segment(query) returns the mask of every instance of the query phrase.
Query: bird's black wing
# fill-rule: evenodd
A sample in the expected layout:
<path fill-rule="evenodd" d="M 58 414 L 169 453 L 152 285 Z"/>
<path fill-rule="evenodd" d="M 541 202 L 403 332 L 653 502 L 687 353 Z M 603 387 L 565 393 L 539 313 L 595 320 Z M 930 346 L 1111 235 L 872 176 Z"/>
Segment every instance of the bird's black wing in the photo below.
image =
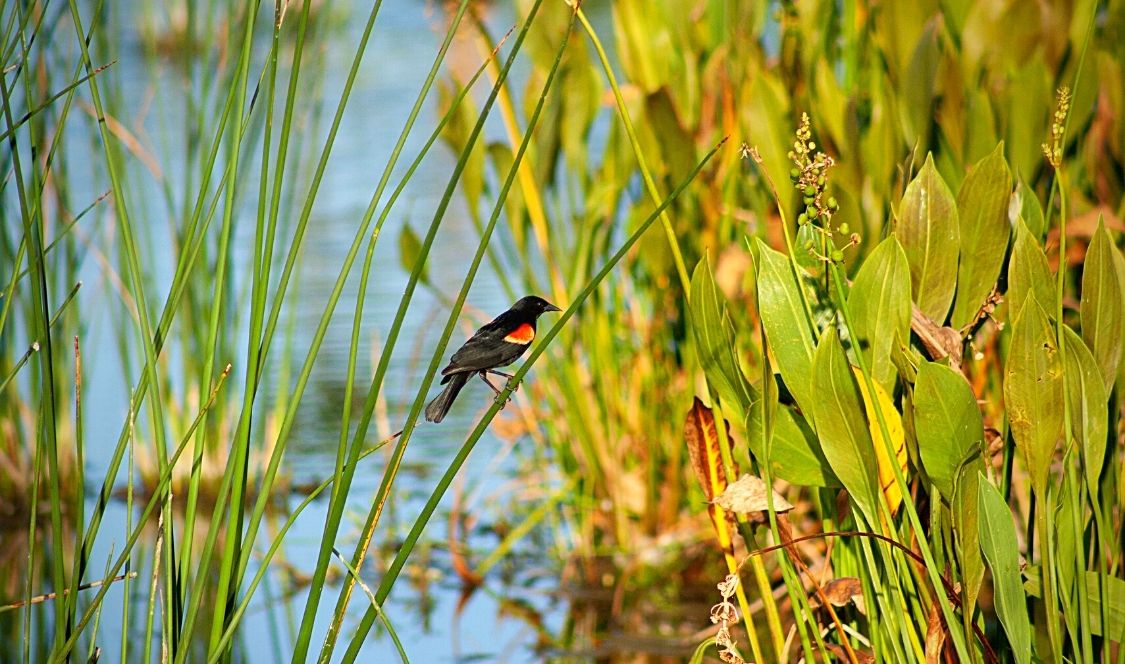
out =
<path fill-rule="evenodd" d="M 503 341 L 505 337 L 524 322 L 521 316 L 509 310 L 479 329 L 452 355 L 449 365 L 442 370 L 442 375 L 470 371 L 479 371 L 506 365 L 522 354 L 523 350 L 519 345 Z"/>

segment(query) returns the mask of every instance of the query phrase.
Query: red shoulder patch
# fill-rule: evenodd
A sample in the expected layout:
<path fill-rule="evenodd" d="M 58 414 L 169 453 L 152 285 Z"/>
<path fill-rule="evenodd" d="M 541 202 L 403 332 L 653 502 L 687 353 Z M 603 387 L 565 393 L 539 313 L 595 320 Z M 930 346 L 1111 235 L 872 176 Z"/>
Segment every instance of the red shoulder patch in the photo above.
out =
<path fill-rule="evenodd" d="M 504 337 L 504 341 L 524 345 L 531 343 L 535 336 L 535 330 L 529 323 L 523 323 Z"/>

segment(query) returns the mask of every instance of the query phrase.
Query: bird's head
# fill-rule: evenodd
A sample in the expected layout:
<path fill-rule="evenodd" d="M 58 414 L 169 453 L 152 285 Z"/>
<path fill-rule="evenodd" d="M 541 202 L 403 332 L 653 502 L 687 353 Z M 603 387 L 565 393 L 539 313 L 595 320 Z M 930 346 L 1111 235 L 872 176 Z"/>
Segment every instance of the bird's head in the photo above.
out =
<path fill-rule="evenodd" d="M 512 309 L 519 312 L 524 313 L 533 318 L 537 318 L 544 313 L 561 311 L 560 308 L 554 305 L 542 298 L 537 296 L 527 296 L 522 298 L 513 305 Z"/>

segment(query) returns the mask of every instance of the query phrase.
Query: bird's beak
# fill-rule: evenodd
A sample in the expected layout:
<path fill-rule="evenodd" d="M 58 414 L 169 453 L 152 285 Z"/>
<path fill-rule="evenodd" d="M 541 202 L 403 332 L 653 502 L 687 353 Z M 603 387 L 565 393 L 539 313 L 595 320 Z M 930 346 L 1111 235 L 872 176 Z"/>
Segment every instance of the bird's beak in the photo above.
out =
<path fill-rule="evenodd" d="M 562 310 L 558 307 L 552 304 L 548 303 L 547 308 L 546 306 L 545 312 L 557 312 Z"/>

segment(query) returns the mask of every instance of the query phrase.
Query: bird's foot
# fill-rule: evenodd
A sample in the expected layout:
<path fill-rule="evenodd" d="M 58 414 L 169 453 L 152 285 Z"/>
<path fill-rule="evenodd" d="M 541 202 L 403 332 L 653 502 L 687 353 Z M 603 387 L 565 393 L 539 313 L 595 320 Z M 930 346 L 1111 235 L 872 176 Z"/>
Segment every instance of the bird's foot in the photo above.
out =
<path fill-rule="evenodd" d="M 490 370 L 486 373 L 489 373 L 506 378 L 506 387 L 513 391 L 518 391 L 520 383 L 520 381 L 514 381 L 515 375 L 504 372 L 495 370 Z"/>

